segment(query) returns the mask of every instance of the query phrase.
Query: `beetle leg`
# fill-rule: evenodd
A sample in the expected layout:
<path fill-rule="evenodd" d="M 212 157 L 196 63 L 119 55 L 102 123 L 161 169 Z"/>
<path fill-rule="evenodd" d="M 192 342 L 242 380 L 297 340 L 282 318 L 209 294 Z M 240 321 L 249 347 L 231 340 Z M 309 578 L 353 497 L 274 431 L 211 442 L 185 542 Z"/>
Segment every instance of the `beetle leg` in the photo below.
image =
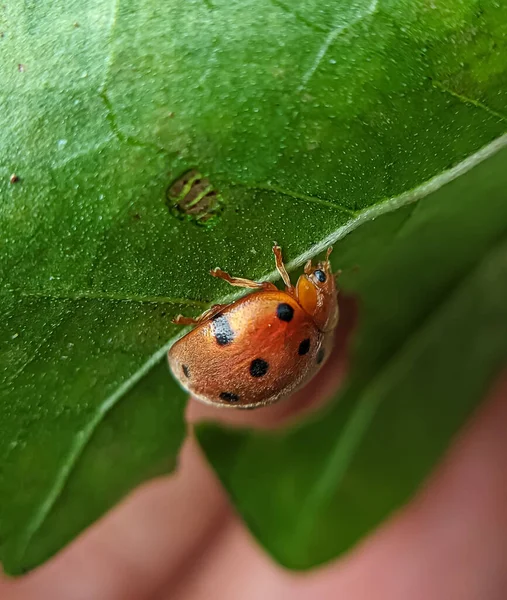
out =
<path fill-rule="evenodd" d="M 181 325 L 188 325 L 197 324 L 199 321 L 199 319 L 192 318 L 184 316 L 180 314 L 173 318 L 171 322 L 174 324 Z"/>
<path fill-rule="evenodd" d="M 199 317 L 195 318 L 186 317 L 180 314 L 176 316 L 172 321 L 172 323 L 180 325 L 195 325 L 199 324 L 205 320 L 210 318 L 227 306 L 227 304 L 217 304 L 208 309 L 203 313 Z"/>
<path fill-rule="evenodd" d="M 210 272 L 212 276 L 222 279 L 230 284 L 230 285 L 240 287 L 255 289 L 273 290 L 277 290 L 276 286 L 272 283 L 268 282 L 257 282 L 243 278 L 233 277 L 224 271 L 218 268 L 211 270 Z"/>
<path fill-rule="evenodd" d="M 285 267 L 283 260 L 281 247 L 275 244 L 272 249 L 275 256 L 276 267 L 281 276 L 284 283 L 286 287 L 286 292 L 293 294 L 294 292 L 294 288 L 291 282 L 290 277 Z"/>

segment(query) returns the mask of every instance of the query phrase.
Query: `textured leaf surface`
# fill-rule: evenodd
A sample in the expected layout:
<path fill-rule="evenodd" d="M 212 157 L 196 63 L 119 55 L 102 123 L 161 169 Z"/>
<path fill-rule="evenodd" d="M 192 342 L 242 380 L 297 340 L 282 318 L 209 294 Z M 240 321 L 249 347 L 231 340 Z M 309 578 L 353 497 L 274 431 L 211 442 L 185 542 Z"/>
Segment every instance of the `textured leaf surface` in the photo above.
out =
<path fill-rule="evenodd" d="M 0 335 L 0 557 L 6 569 L 14 573 L 38 564 L 110 506 L 135 483 L 171 466 L 183 435 L 183 396 L 166 375 L 162 355 L 177 331 L 168 321 L 178 311 L 194 315 L 229 292 L 207 272 L 216 266 L 256 279 L 272 271 L 270 245 L 275 238 L 294 262 L 372 218 L 415 199 L 410 191 L 469 157 L 506 131 L 506 9 L 492 1 L 419 3 L 402 1 L 284 2 L 277 0 L 173 0 L 166 2 L 120 0 L 23 3 L 7 0 L 0 8 L 0 305 L 3 316 Z M 167 205 L 167 191 L 180 176 L 195 168 L 205 175 L 223 200 L 223 211 L 211 228 L 176 218 Z M 369 237 L 359 240 L 367 250 Z"/>

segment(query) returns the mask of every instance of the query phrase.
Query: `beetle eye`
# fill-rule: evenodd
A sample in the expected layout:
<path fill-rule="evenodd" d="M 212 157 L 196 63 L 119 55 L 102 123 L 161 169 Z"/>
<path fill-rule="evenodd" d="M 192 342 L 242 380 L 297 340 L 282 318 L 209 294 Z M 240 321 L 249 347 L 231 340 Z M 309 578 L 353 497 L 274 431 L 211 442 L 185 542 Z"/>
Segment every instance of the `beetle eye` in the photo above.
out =
<path fill-rule="evenodd" d="M 324 283 L 326 280 L 326 275 L 322 270 L 318 269 L 316 270 L 315 270 L 314 274 L 316 278 L 319 282 Z"/>

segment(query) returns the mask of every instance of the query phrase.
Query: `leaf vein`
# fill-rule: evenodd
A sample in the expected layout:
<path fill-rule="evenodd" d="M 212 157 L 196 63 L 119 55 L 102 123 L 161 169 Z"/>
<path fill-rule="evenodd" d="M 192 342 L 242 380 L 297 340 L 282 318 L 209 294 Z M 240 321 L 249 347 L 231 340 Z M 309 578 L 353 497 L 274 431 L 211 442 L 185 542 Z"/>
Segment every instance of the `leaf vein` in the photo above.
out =
<path fill-rule="evenodd" d="M 314 31 L 318 33 L 324 33 L 329 31 L 328 29 L 318 25 L 314 23 L 307 19 L 297 11 L 288 6 L 280 0 L 271 0 L 271 2 L 274 6 L 279 8 L 292 16 L 297 20 Z"/>
<path fill-rule="evenodd" d="M 502 121 L 507 123 L 507 116 L 490 108 L 483 103 L 475 99 L 471 98 L 459 93 L 452 90 L 440 82 L 432 79 L 432 86 L 444 93 L 448 94 L 462 103 L 472 105 L 488 113 L 489 115 L 501 120 Z"/>
<path fill-rule="evenodd" d="M 333 202 L 313 196 L 303 194 L 277 186 L 276 184 L 266 183 L 255 183 L 253 184 L 236 184 L 246 187 L 251 190 L 258 190 L 271 191 L 285 195 L 294 199 L 324 206 L 346 213 L 352 217 L 356 217 L 358 213 L 343 205 L 337 202 Z"/>
<path fill-rule="evenodd" d="M 307 85 L 319 67 L 330 47 L 339 35 L 340 35 L 368 17 L 373 15 L 377 11 L 379 0 L 372 0 L 365 12 L 359 14 L 357 17 L 347 24 L 335 26 L 328 34 L 319 48 L 311 65 L 303 76 L 298 91 L 300 92 L 305 89 Z"/>
<path fill-rule="evenodd" d="M 73 153 L 66 156 L 59 161 L 56 161 L 51 164 L 51 169 L 56 170 L 61 168 L 65 166 L 69 163 L 83 156 L 96 152 L 100 150 L 110 143 L 114 136 L 109 136 L 98 142 L 94 144 L 91 144 Z"/>
<path fill-rule="evenodd" d="M 149 303 L 154 304 L 166 304 L 185 305 L 203 308 L 210 306 L 210 302 L 203 301 L 187 298 L 179 298 L 163 296 L 128 296 L 120 294 L 108 293 L 99 293 L 92 291 L 79 291 L 69 295 L 68 293 L 27 291 L 12 288 L 9 292 L 18 294 L 22 297 L 29 297 L 46 299 L 51 300 L 66 300 L 70 301 L 89 300 L 101 300 L 121 302 Z"/>
<path fill-rule="evenodd" d="M 36 357 L 40 354 L 40 350 L 50 341 L 61 326 L 68 315 L 71 309 L 67 308 L 60 313 L 58 322 L 53 326 L 46 336 L 42 338 L 32 353 L 15 372 L 8 377 L 4 383 L 7 386 L 18 378 Z"/>

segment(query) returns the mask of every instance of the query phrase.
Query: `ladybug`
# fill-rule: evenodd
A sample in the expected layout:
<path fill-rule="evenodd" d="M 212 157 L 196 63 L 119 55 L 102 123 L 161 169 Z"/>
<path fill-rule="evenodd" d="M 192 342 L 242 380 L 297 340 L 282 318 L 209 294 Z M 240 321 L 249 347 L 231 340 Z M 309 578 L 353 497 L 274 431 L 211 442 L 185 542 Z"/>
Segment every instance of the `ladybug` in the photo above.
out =
<path fill-rule="evenodd" d="M 320 369 L 329 355 L 339 315 L 336 286 L 329 259 L 332 248 L 328 249 L 325 261 L 313 266 L 311 260 L 306 263 L 303 273 L 293 287 L 283 261 L 281 249 L 277 244 L 273 248 L 277 268 L 285 285 L 284 292 L 269 282 L 260 283 L 246 279 L 233 277 L 218 268 L 212 270 L 210 275 L 224 280 L 231 285 L 256 290 L 230 304 L 214 306 L 195 319 L 179 315 L 172 322 L 184 325 L 194 324 L 195 328 L 175 343 L 168 352 L 169 365 L 175 377 L 184 389 L 203 402 L 219 406 L 253 408 L 271 404 L 287 396 L 312 378 Z"/>

